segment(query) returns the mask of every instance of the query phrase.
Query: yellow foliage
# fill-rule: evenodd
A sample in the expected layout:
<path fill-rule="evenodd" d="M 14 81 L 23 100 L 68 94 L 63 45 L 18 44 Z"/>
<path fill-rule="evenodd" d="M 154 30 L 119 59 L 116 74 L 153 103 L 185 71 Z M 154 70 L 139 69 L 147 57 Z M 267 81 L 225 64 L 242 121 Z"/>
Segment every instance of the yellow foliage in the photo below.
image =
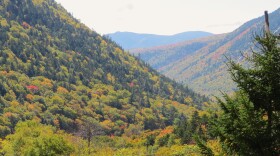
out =
<path fill-rule="evenodd" d="M 50 79 L 46 78 L 45 77 L 41 83 L 40 82 L 41 85 L 46 87 L 51 88 L 53 87 L 52 81 Z"/>
<path fill-rule="evenodd" d="M 207 141 L 207 146 L 210 147 L 214 154 L 215 155 L 222 155 L 223 152 L 221 144 L 219 140 L 211 140 Z"/>
<path fill-rule="evenodd" d="M 94 154 L 94 155 L 101 156 L 113 156 L 115 152 L 114 151 L 113 149 L 109 147 L 105 147 L 105 148 L 98 149 Z"/>
<path fill-rule="evenodd" d="M 107 46 L 107 42 L 103 40 L 102 40 L 100 45 L 102 46 L 100 47 L 106 47 Z"/>
<path fill-rule="evenodd" d="M 95 99 L 99 98 L 99 95 L 94 93 L 90 95 L 93 97 L 91 98 Z"/>
<path fill-rule="evenodd" d="M 58 93 L 65 94 L 69 93 L 69 92 L 66 88 L 62 87 L 58 87 L 57 90 Z"/>
<path fill-rule="evenodd" d="M 122 50 L 120 48 L 116 47 L 115 50 L 116 53 L 121 54 L 122 52 Z"/>
<path fill-rule="evenodd" d="M 7 19 L 1 19 L 0 23 L 1 27 L 8 27 L 9 25 L 6 20 Z"/>
<path fill-rule="evenodd" d="M 115 82 L 115 77 L 110 74 L 112 73 L 108 73 L 107 76 L 107 80 L 114 84 Z"/>
<path fill-rule="evenodd" d="M 41 119 L 39 117 L 35 116 L 33 117 L 33 121 L 37 121 L 35 122 L 40 123 L 41 121 Z"/>
<path fill-rule="evenodd" d="M 195 156 L 199 156 L 201 155 L 198 147 L 197 147 L 193 145 L 174 145 L 170 147 L 162 147 L 157 150 L 155 154 L 157 156 L 167 156 L 178 155 Z"/>
<path fill-rule="evenodd" d="M 110 120 L 103 120 L 105 121 L 101 122 L 101 125 L 105 128 L 109 130 L 113 128 L 115 126 L 114 122 L 113 122 Z"/>
<path fill-rule="evenodd" d="M 265 115 L 262 117 L 264 121 L 267 121 L 268 120 L 268 116 L 266 115 Z"/>
<path fill-rule="evenodd" d="M 186 97 L 184 100 L 184 102 L 189 104 L 193 103 L 193 99 L 190 97 Z"/>
<path fill-rule="evenodd" d="M 123 148 L 118 150 L 113 154 L 116 156 L 133 156 L 142 155 L 146 155 L 146 149 L 145 147 L 142 147 L 138 148 Z"/>
<path fill-rule="evenodd" d="M 151 78 L 154 82 L 159 82 L 159 77 L 155 75 Z"/>
<path fill-rule="evenodd" d="M 61 105 L 64 104 L 64 100 L 59 96 L 56 95 L 52 97 L 52 103 L 55 104 Z"/>
<path fill-rule="evenodd" d="M 32 101 L 34 98 L 34 96 L 30 94 L 28 94 L 27 93 L 26 98 L 28 101 Z"/>
<path fill-rule="evenodd" d="M 43 155 L 50 155 L 49 153 L 53 153 L 51 155 L 86 155 L 84 151 L 88 150 L 85 143 L 81 138 L 68 134 L 63 131 L 57 130 L 51 126 L 47 126 L 39 123 L 41 122 L 39 118 L 35 118 L 31 121 L 27 121 L 18 123 L 15 129 L 15 133 L 8 135 L 5 140 L 0 140 L 0 152 L 6 154 L 4 155 L 36 155 L 43 153 Z M 58 148 L 60 150 L 54 150 Z M 34 151 L 38 153 L 34 154 Z M 40 147 L 44 147 L 43 149 Z"/>
<path fill-rule="evenodd" d="M 16 101 L 13 101 L 10 103 L 13 107 L 16 107 L 20 104 Z"/>
<path fill-rule="evenodd" d="M 201 116 L 205 115 L 209 116 L 209 112 L 205 111 L 199 111 L 199 116 Z"/>
<path fill-rule="evenodd" d="M 61 67 L 60 65 L 60 67 L 63 72 L 64 73 L 68 73 L 69 72 L 67 68 L 68 67 L 66 67 L 62 65 Z M 84 61 L 85 61 L 85 60 L 84 59 Z"/>
<path fill-rule="evenodd" d="M 40 5 L 45 1 L 43 0 L 32 0 L 32 2 L 36 5 Z"/>

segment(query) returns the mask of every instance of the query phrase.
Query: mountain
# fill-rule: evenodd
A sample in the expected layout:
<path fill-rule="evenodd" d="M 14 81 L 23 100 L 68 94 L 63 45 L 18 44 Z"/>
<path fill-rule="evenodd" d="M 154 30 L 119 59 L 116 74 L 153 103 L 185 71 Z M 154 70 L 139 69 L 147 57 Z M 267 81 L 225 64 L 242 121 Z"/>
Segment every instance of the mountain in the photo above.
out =
<path fill-rule="evenodd" d="M 188 116 L 195 110 L 201 111 L 208 99 L 158 73 L 143 62 L 124 51 L 110 39 L 101 36 L 74 18 L 60 5 L 53 0 L 0 0 L 0 117 L 0 137 L 3 138 L 8 134 L 16 132 L 15 126 L 19 121 L 34 120 L 46 125 L 51 125 L 68 133 L 79 134 L 81 126 L 87 124 L 90 120 L 101 125 L 104 134 L 120 136 L 131 126 L 138 126 L 140 130 L 151 130 L 163 128 L 172 125 L 175 119 L 181 114 Z"/>
<path fill-rule="evenodd" d="M 214 35 L 208 32 L 198 31 L 191 31 L 189 32 L 185 32 L 173 35 L 162 35 L 146 34 L 142 34 L 130 32 L 118 32 L 110 34 L 105 35 L 108 36 L 126 50 L 138 48 L 145 48 L 175 43 L 178 42 L 188 40 Z"/>
<path fill-rule="evenodd" d="M 260 17 L 247 22 L 237 29 L 230 33 L 212 36 L 168 45 L 143 49 L 130 50 L 130 52 L 138 56 L 153 67 L 166 76 L 175 80 L 189 85 L 193 89 L 198 92 L 207 95 L 221 95 L 219 91 L 230 93 L 236 88 L 235 84 L 232 82 L 227 70 L 226 62 L 228 61 L 225 56 L 241 63 L 245 61 L 240 52 L 246 53 L 244 55 L 250 55 L 251 49 L 255 47 L 254 40 L 254 36 L 263 32 L 264 20 L 264 16 Z M 278 34 L 280 31 L 280 8 L 269 15 L 271 32 Z"/>

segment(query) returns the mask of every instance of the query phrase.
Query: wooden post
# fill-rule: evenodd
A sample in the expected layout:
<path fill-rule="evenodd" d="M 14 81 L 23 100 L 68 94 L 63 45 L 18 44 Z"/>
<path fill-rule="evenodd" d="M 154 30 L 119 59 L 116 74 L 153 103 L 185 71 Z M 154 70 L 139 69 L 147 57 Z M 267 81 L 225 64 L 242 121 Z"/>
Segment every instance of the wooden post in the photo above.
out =
<path fill-rule="evenodd" d="M 267 11 L 264 12 L 265 16 L 265 33 L 266 35 L 270 34 L 269 22 L 269 18 L 268 13 Z"/>

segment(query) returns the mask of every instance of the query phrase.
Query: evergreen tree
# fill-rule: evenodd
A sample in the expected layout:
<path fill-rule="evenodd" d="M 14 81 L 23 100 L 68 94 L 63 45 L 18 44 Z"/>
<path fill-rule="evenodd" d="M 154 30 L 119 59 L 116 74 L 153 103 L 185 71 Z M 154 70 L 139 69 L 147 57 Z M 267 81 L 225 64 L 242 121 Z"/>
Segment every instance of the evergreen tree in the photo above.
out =
<path fill-rule="evenodd" d="M 192 141 L 192 136 L 191 127 L 188 121 L 187 122 L 187 118 L 182 114 L 178 117 L 180 118 L 176 120 L 174 124 L 175 125 L 174 128 L 174 132 L 181 140 L 180 139 L 181 143 L 182 144 L 186 144 L 190 143 L 191 139 Z"/>
<path fill-rule="evenodd" d="M 200 125 L 200 118 L 198 114 L 198 111 L 194 111 L 194 113 L 193 114 L 190 122 L 191 130 L 192 133 L 197 133 L 198 130 Z"/>
<path fill-rule="evenodd" d="M 198 147 L 199 147 L 202 155 L 209 156 L 214 156 L 213 151 L 208 147 L 207 147 L 206 143 L 197 136 L 194 136 L 194 138 Z"/>
<path fill-rule="evenodd" d="M 271 34 L 268 34 L 264 37 L 256 36 L 257 45 L 261 51 L 253 53 L 249 59 L 248 57 L 250 68 L 246 68 L 236 63 L 231 60 L 229 64 L 231 74 L 233 79 L 237 84 L 240 91 L 236 95 L 233 99 L 226 95 L 225 96 L 225 102 L 219 99 L 223 113 L 218 120 L 217 131 L 221 140 L 232 154 L 234 153 L 240 155 L 280 155 L 280 72 L 280 57 L 279 38 Z"/>

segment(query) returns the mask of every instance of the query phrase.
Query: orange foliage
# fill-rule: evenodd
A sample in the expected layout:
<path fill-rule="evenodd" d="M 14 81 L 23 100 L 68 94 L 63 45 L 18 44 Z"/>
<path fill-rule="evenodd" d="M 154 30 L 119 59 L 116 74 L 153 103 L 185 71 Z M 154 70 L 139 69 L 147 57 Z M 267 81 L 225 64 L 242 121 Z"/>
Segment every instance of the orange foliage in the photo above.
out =
<path fill-rule="evenodd" d="M 30 111 L 34 110 L 35 106 L 34 104 L 29 104 L 28 106 L 28 110 L 32 110 Z"/>
<path fill-rule="evenodd" d="M 28 101 L 32 101 L 34 98 L 34 96 L 30 94 L 28 94 L 27 93 L 26 98 Z"/>
<path fill-rule="evenodd" d="M 7 75 L 7 71 L 0 71 L 0 74 L 3 75 Z"/>
<path fill-rule="evenodd" d="M 10 112 L 6 112 L 5 114 L 4 112 L 4 117 L 7 117 L 8 118 L 12 116 L 12 113 Z"/>
<path fill-rule="evenodd" d="M 160 132 L 159 137 L 162 137 L 168 134 L 171 134 L 173 131 L 174 130 L 172 126 L 169 126 L 167 127 L 161 131 Z"/>
<path fill-rule="evenodd" d="M 27 22 L 23 22 L 22 25 L 24 29 L 27 29 L 32 28 Z"/>
<path fill-rule="evenodd" d="M 63 87 L 58 87 L 57 92 L 60 93 L 65 94 L 70 92 L 65 88 Z"/>
<path fill-rule="evenodd" d="M 59 127 L 60 124 L 58 119 L 54 119 L 53 122 L 56 127 Z"/>
<path fill-rule="evenodd" d="M 51 80 L 50 80 L 46 78 L 45 77 L 41 83 L 41 85 L 49 88 L 53 87 Z"/>

